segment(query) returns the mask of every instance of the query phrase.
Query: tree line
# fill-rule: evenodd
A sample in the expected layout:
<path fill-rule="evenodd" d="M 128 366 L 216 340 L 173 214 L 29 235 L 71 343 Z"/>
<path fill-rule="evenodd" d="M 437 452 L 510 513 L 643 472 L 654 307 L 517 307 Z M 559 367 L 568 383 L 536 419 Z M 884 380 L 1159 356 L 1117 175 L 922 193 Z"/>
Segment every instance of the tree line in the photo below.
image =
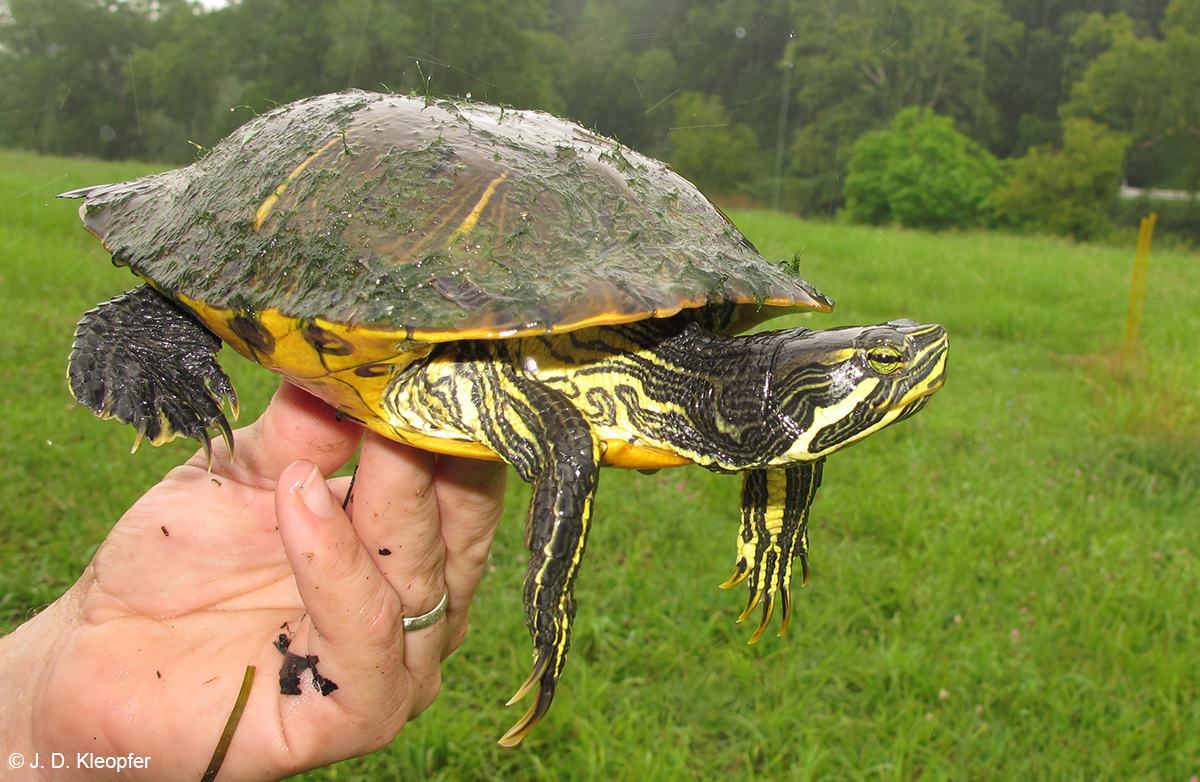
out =
<path fill-rule="evenodd" d="M 1120 142 L 1119 174 L 1135 185 L 1200 190 L 1200 4 L 1200 0 L 240 0 L 207 12 L 191 0 L 0 0 L 0 144 L 44 152 L 187 163 L 256 113 L 303 96 L 352 88 L 470 98 L 564 115 L 669 163 L 707 191 L 814 214 L 831 214 L 847 204 L 846 186 L 859 139 L 892 128 L 906 108 L 947 119 L 972 149 L 1002 161 L 1057 154 L 1084 119 Z"/>

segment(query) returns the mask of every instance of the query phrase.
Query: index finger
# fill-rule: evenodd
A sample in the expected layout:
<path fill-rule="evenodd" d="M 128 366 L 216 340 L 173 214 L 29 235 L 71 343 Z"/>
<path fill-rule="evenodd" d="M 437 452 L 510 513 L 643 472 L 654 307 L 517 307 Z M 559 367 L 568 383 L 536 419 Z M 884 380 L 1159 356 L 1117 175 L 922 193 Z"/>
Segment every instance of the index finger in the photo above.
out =
<path fill-rule="evenodd" d="M 357 449 L 364 430 L 351 420 L 339 420 L 332 406 L 284 380 L 262 416 L 252 424 L 235 432 L 236 451 L 233 468 L 246 470 L 253 479 L 267 487 L 273 486 L 288 466 L 298 460 L 314 462 L 324 475 L 329 475 L 348 461 Z"/>

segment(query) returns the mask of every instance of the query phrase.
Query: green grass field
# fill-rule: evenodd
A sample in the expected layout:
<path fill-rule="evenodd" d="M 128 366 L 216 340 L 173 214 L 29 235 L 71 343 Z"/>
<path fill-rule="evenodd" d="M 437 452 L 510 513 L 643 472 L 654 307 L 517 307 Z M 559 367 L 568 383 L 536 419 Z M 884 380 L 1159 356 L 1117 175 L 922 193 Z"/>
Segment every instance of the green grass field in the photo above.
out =
<path fill-rule="evenodd" d="M 517 481 L 474 612 L 470 638 L 445 666 L 443 697 L 383 752 L 303 776 L 311 780 L 401 779 L 478 780 L 1154 780 L 1186 782 L 1200 771 L 1200 294 L 1200 256 L 1159 250 L 1152 254 L 1140 352 L 1121 365 L 1120 354 L 1134 250 L 987 233 L 935 234 L 810 223 L 775 214 L 748 212 L 732 216 L 767 256 L 782 259 L 802 250 L 804 276 L 840 302 L 834 316 L 799 316 L 804 325 L 820 327 L 907 317 L 946 324 L 952 343 L 949 384 L 920 415 L 831 458 L 810 525 L 813 577 L 797 598 L 790 635 L 745 645 L 753 626 L 733 624 L 746 596 L 716 589 L 732 570 L 740 480 L 695 468 L 640 474 L 606 471 L 578 596 L 580 609 L 573 649 L 553 711 L 521 748 L 504 751 L 494 741 L 520 714 L 502 705 L 528 673 L 529 645 L 521 610 L 523 488 Z M 73 405 L 63 377 L 75 322 L 83 311 L 134 283 L 76 223 L 76 204 L 51 197 L 66 189 L 140 175 L 147 167 L 0 153 L 0 162 L 0 602 L 0 630 L 7 630 L 52 600 L 74 580 L 121 511 L 195 446 L 180 442 L 128 455 L 134 432 Z M 274 385 L 273 377 L 225 352 L 248 421 L 262 409 Z"/>

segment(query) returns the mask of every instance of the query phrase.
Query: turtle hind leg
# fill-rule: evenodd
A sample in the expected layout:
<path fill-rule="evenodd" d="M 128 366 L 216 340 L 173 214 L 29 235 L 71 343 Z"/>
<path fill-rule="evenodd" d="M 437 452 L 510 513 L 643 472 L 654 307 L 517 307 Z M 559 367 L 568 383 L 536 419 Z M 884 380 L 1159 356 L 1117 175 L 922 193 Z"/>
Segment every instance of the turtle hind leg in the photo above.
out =
<path fill-rule="evenodd" d="M 810 508 L 821 482 L 823 459 L 778 469 L 745 472 L 742 495 L 742 521 L 735 574 L 721 586 L 727 589 L 747 579 L 750 592 L 748 603 L 736 621 L 744 621 L 758 605 L 762 604 L 761 620 L 748 643 L 756 643 L 766 631 L 777 604 L 783 614 L 778 635 L 783 635 L 789 625 L 792 607 L 789 592 L 795 558 L 799 557 L 802 573 L 802 584 L 808 581 L 807 521 Z"/>
<path fill-rule="evenodd" d="M 463 431 L 498 454 L 532 487 L 525 538 L 529 559 L 523 586 L 524 617 L 533 643 L 533 671 L 508 704 L 533 693 L 533 705 L 499 741 L 502 746 L 515 747 L 549 711 L 568 655 L 576 609 L 574 590 L 592 519 L 594 497 L 600 470 L 600 445 L 584 415 L 567 396 L 519 372 L 521 358 L 510 340 L 464 340 L 440 345 L 415 371 L 397 377 L 384 395 L 384 409 L 407 415 L 418 415 L 438 425 Z"/>
<path fill-rule="evenodd" d="M 193 318 L 149 286 L 142 286 L 120 295 L 86 313 L 77 326 L 67 374 L 76 399 L 101 418 L 115 418 L 138 429 L 134 449 L 146 438 L 156 446 L 182 435 L 198 439 L 210 456 L 209 427 L 217 427 L 232 451 L 233 441 L 228 421 L 222 410 L 222 402 L 228 402 L 236 418 L 237 401 L 233 386 L 214 358 L 222 342 Z"/>
<path fill-rule="evenodd" d="M 576 612 L 574 588 L 592 519 L 593 503 L 599 472 L 600 449 L 582 415 L 565 397 L 543 386 L 517 381 L 512 386 L 523 428 L 535 435 L 528 443 L 533 458 L 523 464 L 519 457 L 510 462 L 533 486 L 525 539 L 530 558 L 523 589 L 526 618 L 534 646 L 534 670 L 509 703 L 513 703 L 534 691 L 533 703 L 520 720 L 498 741 L 502 746 L 515 747 L 538 723 L 550 709 L 570 646 L 572 625 Z M 510 458 L 519 456 L 514 449 L 509 452 Z"/>
<path fill-rule="evenodd" d="M 530 555 L 523 590 L 526 623 L 534 646 L 533 671 L 510 701 L 510 705 L 533 692 L 533 703 L 521 719 L 498 740 L 502 746 L 514 747 L 527 736 L 550 709 L 570 646 L 572 625 L 576 612 L 574 588 L 592 519 L 593 499 L 599 476 L 600 447 L 582 413 L 562 393 L 525 378 L 506 366 L 510 359 L 502 346 L 483 345 L 474 371 L 462 373 L 458 381 L 472 384 L 471 397 L 482 401 L 477 410 L 480 439 L 504 458 L 532 488 L 525 542 Z"/>

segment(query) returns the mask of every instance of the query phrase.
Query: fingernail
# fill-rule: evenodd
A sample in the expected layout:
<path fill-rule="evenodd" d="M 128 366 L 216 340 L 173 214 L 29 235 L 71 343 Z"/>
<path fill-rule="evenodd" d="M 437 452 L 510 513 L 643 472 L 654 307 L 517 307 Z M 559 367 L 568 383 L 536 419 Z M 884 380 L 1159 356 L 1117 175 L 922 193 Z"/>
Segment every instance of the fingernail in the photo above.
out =
<path fill-rule="evenodd" d="M 298 493 L 301 500 L 311 513 L 321 518 L 329 518 L 334 515 L 336 506 L 323 476 L 315 464 L 307 478 L 293 487 L 293 493 Z"/>

